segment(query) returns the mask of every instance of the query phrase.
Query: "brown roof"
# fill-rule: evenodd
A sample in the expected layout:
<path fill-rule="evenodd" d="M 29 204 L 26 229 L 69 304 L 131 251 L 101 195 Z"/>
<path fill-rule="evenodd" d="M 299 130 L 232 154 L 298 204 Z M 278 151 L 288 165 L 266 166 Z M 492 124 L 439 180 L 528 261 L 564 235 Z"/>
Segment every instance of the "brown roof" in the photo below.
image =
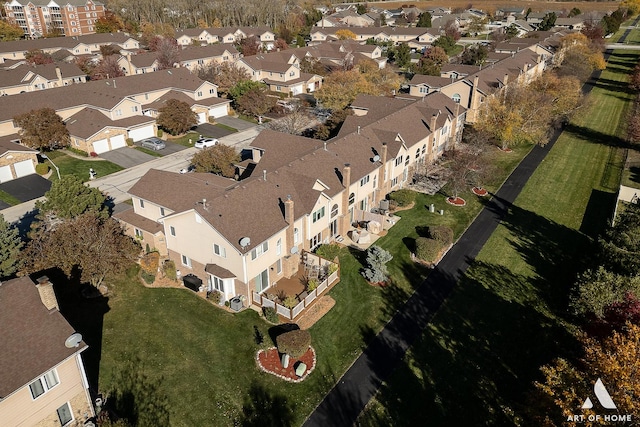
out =
<path fill-rule="evenodd" d="M 230 278 L 234 278 L 237 277 L 237 276 L 228 270 L 216 264 L 206 264 L 205 268 L 205 272 L 206 272 L 215 276 L 222 279 Z"/>
<path fill-rule="evenodd" d="M 113 217 L 131 225 L 141 230 L 149 232 L 155 235 L 156 234 L 163 231 L 163 227 L 159 222 L 154 221 L 135 213 L 132 207 L 120 212 L 114 214 Z"/>
<path fill-rule="evenodd" d="M 412 85 L 416 85 L 423 84 L 427 85 L 431 87 L 440 88 L 449 84 L 453 81 L 449 78 L 442 77 L 436 76 L 431 76 L 425 75 L 415 74 L 409 83 Z"/>
<path fill-rule="evenodd" d="M 13 141 L 21 141 L 21 136 L 17 134 L 11 134 L 13 135 L 3 136 L 0 137 L 0 155 L 3 155 L 8 152 L 13 151 L 30 152 L 37 153 L 38 151 L 19 144 L 19 143 Z"/>
<path fill-rule="evenodd" d="M 67 119 L 66 126 L 69 131 L 70 135 L 86 139 L 92 136 L 108 127 L 122 128 L 127 129 L 139 126 L 143 124 L 154 123 L 156 119 L 146 116 L 135 116 L 114 121 L 99 111 L 91 108 L 85 108 Z"/>
<path fill-rule="evenodd" d="M 45 50 L 58 48 L 71 49 L 75 48 L 78 44 L 82 43 L 90 45 L 95 44 L 123 44 L 132 37 L 125 33 L 97 33 L 82 36 L 47 38 L 27 40 L 8 41 L 0 44 L 0 55 L 15 52 L 22 52 L 34 49 L 41 49 Z"/>
<path fill-rule="evenodd" d="M 181 50 L 179 54 L 180 61 L 184 61 L 222 56 L 225 52 L 225 51 L 232 55 L 238 55 L 238 51 L 233 45 L 227 44 L 212 44 L 210 45 L 195 47 L 187 47 Z"/>
<path fill-rule="evenodd" d="M 50 81 L 54 81 L 58 79 L 56 69 L 59 69 L 63 78 L 82 77 L 87 76 L 77 65 L 69 63 L 61 62 L 56 64 L 31 65 L 25 64 L 9 69 L 0 70 L 0 87 L 6 87 L 23 85 L 27 84 L 38 76 L 40 76 Z M 32 73 L 31 77 L 27 79 L 28 73 Z"/>
<path fill-rule="evenodd" d="M 0 283 L 0 343 L 0 398 L 3 398 L 32 381 L 75 353 L 85 349 L 86 345 L 83 341 L 78 348 L 67 348 L 64 341 L 75 331 L 57 310 L 48 310 L 43 304 L 35 284 L 27 277 L 23 277 Z"/>

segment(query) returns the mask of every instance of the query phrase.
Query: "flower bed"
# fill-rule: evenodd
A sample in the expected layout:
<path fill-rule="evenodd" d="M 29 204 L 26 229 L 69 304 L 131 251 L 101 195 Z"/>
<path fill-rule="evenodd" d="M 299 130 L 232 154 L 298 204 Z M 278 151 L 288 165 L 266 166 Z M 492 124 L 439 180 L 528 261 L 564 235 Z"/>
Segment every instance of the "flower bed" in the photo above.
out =
<path fill-rule="evenodd" d="M 470 190 L 476 195 L 482 197 L 486 196 L 488 193 L 489 192 L 485 189 L 480 187 L 474 187 Z"/>
<path fill-rule="evenodd" d="M 448 204 L 450 204 L 456 206 L 464 206 L 466 205 L 466 201 L 463 199 L 459 197 L 448 197 L 446 200 Z"/>
<path fill-rule="evenodd" d="M 315 351 L 312 346 L 304 355 L 297 359 L 290 358 L 289 365 L 286 369 L 282 367 L 279 352 L 275 346 L 266 350 L 259 350 L 256 355 L 256 360 L 257 364 L 262 371 L 269 373 L 287 381 L 296 383 L 301 382 L 306 379 L 309 374 L 314 370 L 316 363 L 316 356 Z M 295 366 L 298 361 L 306 363 L 307 369 L 301 378 L 295 374 Z"/>

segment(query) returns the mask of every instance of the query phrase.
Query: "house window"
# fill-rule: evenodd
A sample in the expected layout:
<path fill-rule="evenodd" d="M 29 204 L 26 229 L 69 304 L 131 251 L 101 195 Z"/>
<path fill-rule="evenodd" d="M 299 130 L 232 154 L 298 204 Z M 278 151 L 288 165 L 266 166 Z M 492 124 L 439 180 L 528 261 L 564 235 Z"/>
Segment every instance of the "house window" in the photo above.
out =
<path fill-rule="evenodd" d="M 223 258 L 226 258 L 226 251 L 225 247 L 219 246 L 218 244 L 214 244 L 213 246 L 213 250 L 215 254 Z"/>
<path fill-rule="evenodd" d="M 452 95 L 452 100 L 456 103 L 460 103 L 461 99 L 461 96 L 457 93 L 456 93 Z"/>
<path fill-rule="evenodd" d="M 57 414 L 60 422 L 62 426 L 66 426 L 67 425 L 73 421 L 73 415 L 70 406 L 68 402 L 67 402 L 57 409 Z"/>
<path fill-rule="evenodd" d="M 321 219 L 325 214 L 325 207 L 321 207 L 321 208 L 314 212 L 312 222 L 314 223 Z"/>
<path fill-rule="evenodd" d="M 212 278 L 212 283 L 215 289 L 219 291 L 224 293 L 224 284 L 223 279 L 221 279 L 215 276 L 211 276 Z"/>
<path fill-rule="evenodd" d="M 295 75 L 295 71 L 291 71 L 289 74 L 289 76 L 293 77 Z"/>
<path fill-rule="evenodd" d="M 121 109 L 117 109 L 116 111 L 115 109 L 115 115 L 118 116 L 122 116 L 122 111 Z"/>
<path fill-rule="evenodd" d="M 282 87 L 280 86 L 276 86 L 276 91 L 280 92 L 281 90 L 282 92 Z"/>
<path fill-rule="evenodd" d="M 321 233 L 316 234 L 318 235 L 313 236 L 310 240 L 310 247 L 312 250 L 316 248 L 316 247 L 320 245 L 322 239 L 321 237 Z"/>
<path fill-rule="evenodd" d="M 352 192 L 349 196 L 348 203 L 349 205 L 353 205 L 355 201 L 355 194 L 353 193 Z"/>
<path fill-rule="evenodd" d="M 143 232 L 139 229 L 135 228 L 134 230 L 135 236 L 139 238 L 143 238 Z"/>
<path fill-rule="evenodd" d="M 176 231 L 174 226 L 170 226 L 170 232 L 171 236 L 176 236 Z"/>
<path fill-rule="evenodd" d="M 363 177 L 360 181 L 360 185 L 361 187 L 367 184 L 368 183 L 370 178 L 368 174 L 367 176 Z"/>
<path fill-rule="evenodd" d="M 422 154 L 424 155 L 426 151 L 426 144 L 423 144 L 422 150 Z"/>
<path fill-rule="evenodd" d="M 139 204 L 141 208 L 144 208 L 144 200 L 140 199 L 139 202 Z"/>
<path fill-rule="evenodd" d="M 278 259 L 276 263 L 276 270 L 277 274 L 281 274 L 282 272 L 282 260 L 280 259 Z"/>
<path fill-rule="evenodd" d="M 198 91 L 197 94 L 198 97 L 201 97 L 203 93 L 201 92 L 203 91 Z"/>
<path fill-rule="evenodd" d="M 191 268 L 191 259 L 185 255 L 182 255 L 181 257 L 182 261 L 182 265 L 186 266 L 190 268 Z"/>
<path fill-rule="evenodd" d="M 368 204 L 368 199 L 366 198 L 362 200 L 361 199 L 360 206 L 360 210 L 365 211 L 367 210 Z"/>
<path fill-rule="evenodd" d="M 294 228 L 294 244 L 298 244 L 299 242 L 299 232 L 298 228 Z"/>
<path fill-rule="evenodd" d="M 337 217 L 339 208 L 337 204 L 334 204 L 331 211 L 331 218 Z"/>
<path fill-rule="evenodd" d="M 374 189 L 377 188 L 377 174 L 374 174 L 373 181 L 373 185 Z"/>
<path fill-rule="evenodd" d="M 160 209 L 160 212 L 161 216 L 165 216 L 165 210 L 162 206 Z"/>
<path fill-rule="evenodd" d="M 138 112 L 138 106 L 132 106 L 132 112 Z"/>
<path fill-rule="evenodd" d="M 269 287 L 268 276 L 268 270 L 265 269 L 264 271 L 255 277 L 255 286 L 256 292 L 260 293 Z"/>
<path fill-rule="evenodd" d="M 258 257 L 264 253 L 268 251 L 268 242 L 264 242 L 263 244 L 255 248 L 251 251 L 251 259 L 254 260 Z"/>
<path fill-rule="evenodd" d="M 277 241 L 276 246 L 276 255 L 281 255 L 282 249 L 282 240 L 280 237 Z"/>
<path fill-rule="evenodd" d="M 397 185 L 398 181 L 398 180 L 397 176 L 396 178 L 393 178 L 392 181 L 392 187 Z"/>
<path fill-rule="evenodd" d="M 405 166 L 409 165 L 410 160 L 410 156 L 408 154 L 405 159 Z"/>
<path fill-rule="evenodd" d="M 398 165 L 402 164 L 403 157 L 401 156 L 400 156 L 395 159 L 395 166 L 400 166 Z"/>
<path fill-rule="evenodd" d="M 429 91 L 428 87 L 421 86 L 420 89 L 420 93 L 428 94 L 429 92 Z"/>
<path fill-rule="evenodd" d="M 55 368 L 46 373 L 41 377 L 32 382 L 29 386 L 33 399 L 35 399 L 48 391 L 59 383 L 59 382 Z"/>
<path fill-rule="evenodd" d="M 209 90 L 209 93 L 213 95 L 215 95 L 215 88 L 214 90 L 213 88 Z"/>
<path fill-rule="evenodd" d="M 418 148 L 415 155 L 415 159 L 417 162 L 418 157 L 419 159 L 420 153 L 420 149 Z"/>

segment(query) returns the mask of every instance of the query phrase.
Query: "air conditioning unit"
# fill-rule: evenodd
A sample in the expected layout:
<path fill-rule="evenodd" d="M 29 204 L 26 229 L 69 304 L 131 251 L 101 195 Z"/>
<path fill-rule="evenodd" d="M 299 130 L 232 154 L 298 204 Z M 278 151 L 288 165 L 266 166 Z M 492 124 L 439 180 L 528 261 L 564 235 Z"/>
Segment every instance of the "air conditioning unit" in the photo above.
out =
<path fill-rule="evenodd" d="M 230 308 L 235 311 L 239 311 L 243 308 L 243 304 L 241 299 L 239 298 L 241 297 L 235 297 L 230 300 Z"/>

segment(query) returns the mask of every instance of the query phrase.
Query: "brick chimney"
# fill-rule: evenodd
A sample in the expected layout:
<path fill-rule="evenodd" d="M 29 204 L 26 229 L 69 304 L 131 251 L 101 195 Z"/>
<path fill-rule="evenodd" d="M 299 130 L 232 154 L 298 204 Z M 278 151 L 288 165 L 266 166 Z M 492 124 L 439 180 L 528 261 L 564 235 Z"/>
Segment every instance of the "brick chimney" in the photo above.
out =
<path fill-rule="evenodd" d="M 387 183 L 385 179 L 386 170 L 388 154 L 388 147 L 386 142 L 383 141 L 380 155 L 381 159 L 381 166 L 379 170 L 378 181 L 378 188 L 375 194 L 375 203 L 377 207 L 380 201 L 385 198 L 386 195 Z"/>
<path fill-rule="evenodd" d="M 475 121 L 475 117 L 477 113 L 477 109 L 479 108 L 479 95 L 478 93 L 479 77 L 475 76 L 473 81 L 473 85 L 471 94 L 471 98 L 470 103 L 471 101 L 470 110 L 472 110 L 468 112 L 468 120 Z"/>
<path fill-rule="evenodd" d="M 287 195 L 287 199 L 284 203 L 284 209 L 285 221 L 287 222 L 288 226 L 286 230 L 286 248 L 289 252 L 294 245 L 294 224 L 295 220 L 294 209 L 294 203 L 290 195 Z"/>
<path fill-rule="evenodd" d="M 348 204 L 349 199 L 351 179 L 351 169 L 349 163 L 345 163 L 342 174 L 342 183 L 345 189 L 344 188 L 342 199 L 342 211 L 339 222 L 339 233 L 345 237 L 350 226 L 349 203 Z"/>
<path fill-rule="evenodd" d="M 438 114 L 433 114 L 430 121 L 430 128 L 431 132 L 435 132 L 436 131 L 437 121 Z"/>
<path fill-rule="evenodd" d="M 38 290 L 41 300 L 44 306 L 49 310 L 55 310 L 59 311 L 59 307 L 52 284 L 47 276 L 43 276 L 37 279 L 38 284 L 35 286 Z"/>
<path fill-rule="evenodd" d="M 294 240 L 295 217 L 294 210 L 294 203 L 289 194 L 287 198 L 284 203 L 284 218 L 288 225 L 285 232 L 285 250 L 283 266 L 283 275 L 287 278 L 292 277 L 298 270 L 298 266 L 300 262 L 300 253 L 291 254 L 291 248 L 295 247 Z"/>

